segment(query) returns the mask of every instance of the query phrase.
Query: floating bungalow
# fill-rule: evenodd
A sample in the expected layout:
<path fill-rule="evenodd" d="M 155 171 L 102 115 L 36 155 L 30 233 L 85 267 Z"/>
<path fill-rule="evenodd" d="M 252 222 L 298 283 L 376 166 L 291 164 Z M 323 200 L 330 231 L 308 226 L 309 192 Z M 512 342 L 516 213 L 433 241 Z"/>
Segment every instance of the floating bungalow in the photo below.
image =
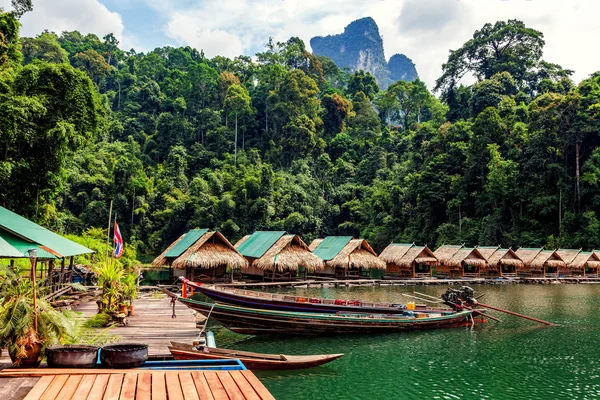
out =
<path fill-rule="evenodd" d="M 386 274 L 395 276 L 416 278 L 419 277 L 432 277 L 434 267 L 439 266 L 439 262 L 432 251 L 426 246 L 417 246 L 414 244 L 392 243 L 384 249 L 378 257 L 386 263 Z"/>
<path fill-rule="evenodd" d="M 248 262 L 220 232 L 209 231 L 208 229 L 194 229 L 182 235 L 176 240 L 160 255 L 152 263 L 153 267 L 172 266 L 174 276 L 184 276 L 193 281 L 214 281 L 226 278 L 228 266 L 231 272 L 248 266 Z"/>
<path fill-rule="evenodd" d="M 242 268 L 242 273 L 249 275 L 258 276 L 268 279 L 285 278 L 290 279 L 296 276 L 302 276 L 309 272 L 321 271 L 325 268 L 322 260 L 313 254 L 298 235 L 288 234 L 284 231 L 257 231 L 240 239 L 235 246 L 236 250 L 248 261 L 248 266 Z"/>
<path fill-rule="evenodd" d="M 544 277 L 558 277 L 558 272 L 559 268 L 566 268 L 566 263 L 555 250 L 548 250 L 532 248 L 520 248 L 515 252 L 522 260 L 524 264 L 523 269 L 517 271 L 519 275 L 537 276 Z"/>
<path fill-rule="evenodd" d="M 504 249 L 499 246 L 478 246 L 477 249 L 486 260 L 487 262 L 486 274 L 489 276 L 512 277 L 516 277 L 518 270 L 523 268 L 523 262 L 515 252 L 511 248 Z"/>
<path fill-rule="evenodd" d="M 598 277 L 600 269 L 600 257 L 597 253 L 593 251 L 589 252 L 585 252 L 581 251 L 577 256 L 571 263 L 571 267 L 576 270 L 580 269 L 583 270 L 583 276 L 588 277 Z"/>
<path fill-rule="evenodd" d="M 355 239 L 350 236 L 329 236 L 321 239 L 315 239 L 309 247 L 313 253 L 325 262 L 325 267 L 323 274 L 341 277 L 354 277 L 367 276 L 376 279 L 382 278 L 385 272 L 386 264 L 382 259 L 378 258 L 376 253 L 365 239 Z"/>
<path fill-rule="evenodd" d="M 440 265 L 435 272 L 439 275 L 445 275 L 466 277 L 480 276 L 481 271 L 487 267 L 487 261 L 477 248 L 469 248 L 462 245 L 443 245 L 434 252 L 435 257 L 439 259 Z"/>
<path fill-rule="evenodd" d="M 559 274 L 562 276 L 586 276 L 597 277 L 600 266 L 600 257 L 594 251 L 590 252 L 584 252 L 580 249 L 557 249 L 557 254 L 562 258 L 567 267 L 559 268 Z"/>

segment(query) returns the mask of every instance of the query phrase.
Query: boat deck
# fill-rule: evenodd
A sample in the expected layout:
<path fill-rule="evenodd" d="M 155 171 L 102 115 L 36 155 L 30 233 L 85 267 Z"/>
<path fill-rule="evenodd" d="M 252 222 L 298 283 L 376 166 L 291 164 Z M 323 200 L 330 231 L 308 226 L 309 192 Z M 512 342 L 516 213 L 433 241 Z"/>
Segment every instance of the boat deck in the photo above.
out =
<path fill-rule="evenodd" d="M 3 400 L 50 400 L 54 399 L 67 400 L 108 400 L 112 399 L 137 400 L 225 400 L 233 399 L 247 400 L 274 400 L 274 398 L 251 371 L 154 371 L 142 370 L 112 371 L 108 370 L 101 372 L 91 370 L 87 373 L 77 370 L 67 370 L 63 373 L 43 375 L 39 377 L 19 377 L 21 373 L 15 371 L 14 375 L 5 371 L 0 374 L 0 395 Z M 7 386 L 2 385 L 9 382 Z M 13 376 L 8 378 L 3 376 Z"/>

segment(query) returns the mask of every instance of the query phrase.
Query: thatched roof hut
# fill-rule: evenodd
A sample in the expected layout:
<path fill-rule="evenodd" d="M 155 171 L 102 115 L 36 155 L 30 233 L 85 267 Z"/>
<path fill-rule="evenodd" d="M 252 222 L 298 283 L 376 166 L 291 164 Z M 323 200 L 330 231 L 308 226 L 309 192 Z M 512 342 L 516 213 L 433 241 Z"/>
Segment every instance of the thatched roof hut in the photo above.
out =
<path fill-rule="evenodd" d="M 570 264 L 572 269 L 579 270 L 583 270 L 584 276 L 598 276 L 600 269 L 600 256 L 596 253 L 594 251 L 590 252 L 582 252 L 584 251 L 578 253 L 577 257 Z"/>
<path fill-rule="evenodd" d="M 488 262 L 487 271 L 490 274 L 496 273 L 501 276 L 516 274 L 516 270 L 523 268 L 524 264 L 520 257 L 510 248 L 506 249 L 502 248 L 499 246 L 481 246 L 477 248 L 487 261 Z"/>
<path fill-rule="evenodd" d="M 439 265 L 439 261 L 427 246 L 416 246 L 413 242 L 412 244 L 392 243 L 384 249 L 379 258 L 386 262 L 386 268 L 387 274 L 397 274 L 415 277 L 419 275 L 426 275 L 431 276 L 432 272 L 432 267 Z M 416 266 L 419 266 L 418 271 Z"/>
<path fill-rule="evenodd" d="M 458 273 L 462 276 L 469 275 L 479 275 L 482 268 L 487 267 L 487 262 L 483 255 L 479 252 L 477 248 L 469 248 L 462 245 L 458 246 L 444 245 L 437 249 L 433 254 L 440 260 L 440 267 L 438 270 L 442 273 L 448 273 L 453 274 Z"/>
<path fill-rule="evenodd" d="M 521 273 L 538 274 L 544 276 L 548 274 L 558 274 L 558 268 L 562 268 L 566 267 L 566 264 L 556 251 L 552 250 L 537 249 L 531 248 L 518 248 L 516 254 L 524 261 L 524 267 Z"/>
<path fill-rule="evenodd" d="M 227 266 L 234 268 L 242 268 L 247 266 L 248 262 L 220 232 L 213 232 L 206 229 L 196 229 L 188 232 L 177 239 L 160 255 L 152 262 L 152 266 L 159 267 L 165 265 L 169 265 L 176 269 L 182 269 L 187 270 L 187 268 L 207 270 L 212 270 L 212 277 L 219 277 L 224 275 Z"/>
<path fill-rule="evenodd" d="M 533 260 L 543 251 L 543 248 L 521 248 L 516 249 L 516 255 L 523 261 L 525 269 L 531 269 Z"/>
<path fill-rule="evenodd" d="M 376 253 L 365 239 L 355 239 L 350 236 L 329 236 L 323 239 L 315 239 L 310 247 L 314 249 L 313 253 L 321 259 L 325 261 L 328 273 L 335 272 L 335 269 L 342 269 L 346 271 L 353 269 L 374 269 L 385 270 L 386 264 L 384 261 L 378 258 Z"/>
<path fill-rule="evenodd" d="M 236 243 L 235 248 L 249 261 L 249 266 L 241 270 L 247 274 L 265 276 L 265 271 L 269 271 L 273 277 L 277 274 L 296 272 L 301 265 L 307 271 L 313 272 L 324 269 L 324 264 L 322 260 L 311 253 L 308 247 L 299 236 L 291 234 L 287 234 L 283 231 L 258 231 L 250 235 L 245 236 Z"/>

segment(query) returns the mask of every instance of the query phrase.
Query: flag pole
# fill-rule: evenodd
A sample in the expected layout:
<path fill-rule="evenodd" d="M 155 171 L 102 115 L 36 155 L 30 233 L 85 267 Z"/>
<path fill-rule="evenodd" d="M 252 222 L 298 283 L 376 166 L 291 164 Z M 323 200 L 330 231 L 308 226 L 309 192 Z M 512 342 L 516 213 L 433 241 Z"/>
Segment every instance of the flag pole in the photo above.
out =
<path fill-rule="evenodd" d="M 112 267 L 113 262 L 114 264 L 115 252 L 114 245 L 112 246 L 111 257 L 111 261 L 110 263 Z M 113 226 L 114 228 L 116 225 L 116 217 L 117 215 L 115 211 L 115 214 Z M 116 236 L 116 231 L 115 234 Z"/>
<path fill-rule="evenodd" d="M 110 236 L 110 228 L 111 224 L 112 212 L 113 200 L 111 200 L 110 203 L 109 211 L 108 226 L 107 232 L 106 249 L 106 254 L 105 263 L 108 263 L 109 246 Z"/>

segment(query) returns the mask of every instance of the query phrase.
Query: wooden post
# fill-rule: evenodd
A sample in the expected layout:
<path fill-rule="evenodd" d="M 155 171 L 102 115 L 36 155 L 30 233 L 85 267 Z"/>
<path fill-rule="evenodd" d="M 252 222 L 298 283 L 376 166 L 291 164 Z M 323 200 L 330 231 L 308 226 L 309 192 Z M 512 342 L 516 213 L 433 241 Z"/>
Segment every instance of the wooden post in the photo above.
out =
<path fill-rule="evenodd" d="M 60 284 L 58 285 L 62 285 L 64 277 L 65 261 L 65 260 L 64 256 L 61 260 L 61 270 L 58 283 Z"/>
<path fill-rule="evenodd" d="M 54 260 L 52 259 L 48 261 L 48 266 L 47 277 L 51 292 L 55 292 L 54 291 L 52 276 L 53 271 L 54 267 Z"/>
<path fill-rule="evenodd" d="M 71 256 L 70 259 L 70 263 L 69 267 L 70 273 L 69 283 L 72 283 L 73 270 L 74 264 L 74 256 Z"/>
<path fill-rule="evenodd" d="M 112 208 L 113 202 L 111 199 L 109 210 L 108 227 L 107 231 L 106 250 L 106 254 L 105 263 L 108 263 L 109 253 L 109 247 L 110 233 L 110 229 L 112 213 Z"/>

